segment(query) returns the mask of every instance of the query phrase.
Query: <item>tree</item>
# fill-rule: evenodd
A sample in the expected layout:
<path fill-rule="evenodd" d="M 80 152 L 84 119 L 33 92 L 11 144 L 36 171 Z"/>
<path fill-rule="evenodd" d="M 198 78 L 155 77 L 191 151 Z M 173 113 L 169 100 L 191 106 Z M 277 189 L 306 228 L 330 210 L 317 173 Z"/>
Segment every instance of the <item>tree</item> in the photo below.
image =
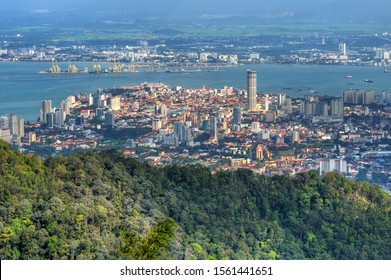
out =
<path fill-rule="evenodd" d="M 157 260 L 166 257 L 168 247 L 175 235 L 175 229 L 177 225 L 174 220 L 170 218 L 167 218 L 157 223 L 157 224 L 143 237 L 133 232 L 126 230 L 122 231 L 121 236 L 124 242 L 120 246 L 120 252 L 125 255 L 135 260 Z"/>

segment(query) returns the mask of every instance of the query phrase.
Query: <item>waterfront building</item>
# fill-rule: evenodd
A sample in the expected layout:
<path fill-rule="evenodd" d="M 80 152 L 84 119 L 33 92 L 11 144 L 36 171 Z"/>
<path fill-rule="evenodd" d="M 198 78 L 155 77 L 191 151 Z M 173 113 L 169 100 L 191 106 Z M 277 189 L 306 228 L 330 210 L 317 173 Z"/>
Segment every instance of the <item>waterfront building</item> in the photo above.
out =
<path fill-rule="evenodd" d="M 4 115 L 6 116 L 1 116 L 0 119 L 0 129 L 9 128 L 8 117 L 8 115 Z"/>
<path fill-rule="evenodd" d="M 346 56 L 347 54 L 347 47 L 346 43 L 340 43 L 339 46 L 339 54 L 343 56 Z"/>
<path fill-rule="evenodd" d="M 18 119 L 16 115 L 15 114 L 12 114 L 8 115 L 8 123 L 9 121 L 8 127 L 10 130 L 10 134 L 13 135 L 18 135 Z"/>
<path fill-rule="evenodd" d="M 41 102 L 43 103 L 42 104 L 41 113 L 40 119 L 42 123 L 47 123 L 47 118 L 46 120 L 47 114 L 52 112 L 52 100 L 45 100 Z"/>
<path fill-rule="evenodd" d="M 70 101 L 69 99 L 65 99 L 67 100 L 63 100 L 60 104 L 60 107 L 63 112 L 64 112 L 65 116 L 69 115 L 70 113 L 70 108 L 71 106 Z"/>
<path fill-rule="evenodd" d="M 373 91 L 365 91 L 353 89 L 351 89 L 343 91 L 343 102 L 347 104 L 360 105 L 369 105 L 374 103 L 375 101 L 375 95 Z"/>

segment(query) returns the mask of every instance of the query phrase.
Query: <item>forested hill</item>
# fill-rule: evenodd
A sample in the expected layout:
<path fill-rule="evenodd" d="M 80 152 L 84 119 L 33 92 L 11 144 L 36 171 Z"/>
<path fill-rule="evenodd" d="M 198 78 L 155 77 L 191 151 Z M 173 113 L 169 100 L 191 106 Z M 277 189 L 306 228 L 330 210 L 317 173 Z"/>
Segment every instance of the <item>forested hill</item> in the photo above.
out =
<path fill-rule="evenodd" d="M 354 183 L 337 174 L 329 174 L 323 179 L 314 172 L 300 174 L 293 178 L 279 176 L 267 177 L 254 174 L 249 170 L 225 171 L 212 175 L 207 169 L 199 166 L 173 166 L 157 169 L 125 157 L 114 151 L 80 154 L 69 157 L 58 157 L 41 160 L 37 157 L 26 156 L 12 150 L 8 144 L 0 143 L 0 259 L 104 259 L 149 258 L 147 254 L 135 254 L 149 244 L 149 240 L 158 223 L 169 217 L 173 219 L 176 225 L 173 237 L 168 233 L 162 246 L 169 242 L 168 251 L 159 250 L 154 257 L 183 259 L 391 259 L 391 225 L 390 221 L 391 197 L 378 187 L 363 183 Z M 127 239 L 139 240 L 126 250 L 122 250 Z"/>

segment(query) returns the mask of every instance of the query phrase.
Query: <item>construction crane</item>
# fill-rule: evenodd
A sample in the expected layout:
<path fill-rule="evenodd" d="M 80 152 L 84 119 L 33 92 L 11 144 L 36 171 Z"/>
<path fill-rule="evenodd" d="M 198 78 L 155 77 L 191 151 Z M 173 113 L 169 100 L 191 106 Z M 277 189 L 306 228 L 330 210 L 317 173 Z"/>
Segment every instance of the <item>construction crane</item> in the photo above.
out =
<path fill-rule="evenodd" d="M 74 74 L 78 73 L 78 69 L 74 64 L 70 64 L 69 62 L 68 69 L 68 73 L 70 74 Z"/>
<path fill-rule="evenodd" d="M 58 66 L 57 61 L 53 59 L 52 62 L 52 67 L 48 70 L 53 74 L 57 74 L 61 72 L 61 68 Z"/>
<path fill-rule="evenodd" d="M 116 73 L 122 72 L 121 71 L 121 65 L 116 63 L 116 61 L 114 58 L 113 72 Z"/>

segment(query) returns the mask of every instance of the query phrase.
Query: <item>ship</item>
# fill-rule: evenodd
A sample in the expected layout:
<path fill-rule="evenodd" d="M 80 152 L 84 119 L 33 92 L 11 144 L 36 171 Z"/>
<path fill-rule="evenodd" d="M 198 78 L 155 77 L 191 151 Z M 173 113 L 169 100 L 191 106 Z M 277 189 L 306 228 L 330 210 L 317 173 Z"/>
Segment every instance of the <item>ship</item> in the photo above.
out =
<path fill-rule="evenodd" d="M 373 83 L 373 81 L 368 79 L 365 79 L 364 82 L 369 83 Z"/>
<path fill-rule="evenodd" d="M 346 75 L 345 78 L 352 78 L 352 75 Z"/>
<path fill-rule="evenodd" d="M 385 68 L 384 73 L 391 73 L 391 70 L 390 69 L 386 69 Z"/>

